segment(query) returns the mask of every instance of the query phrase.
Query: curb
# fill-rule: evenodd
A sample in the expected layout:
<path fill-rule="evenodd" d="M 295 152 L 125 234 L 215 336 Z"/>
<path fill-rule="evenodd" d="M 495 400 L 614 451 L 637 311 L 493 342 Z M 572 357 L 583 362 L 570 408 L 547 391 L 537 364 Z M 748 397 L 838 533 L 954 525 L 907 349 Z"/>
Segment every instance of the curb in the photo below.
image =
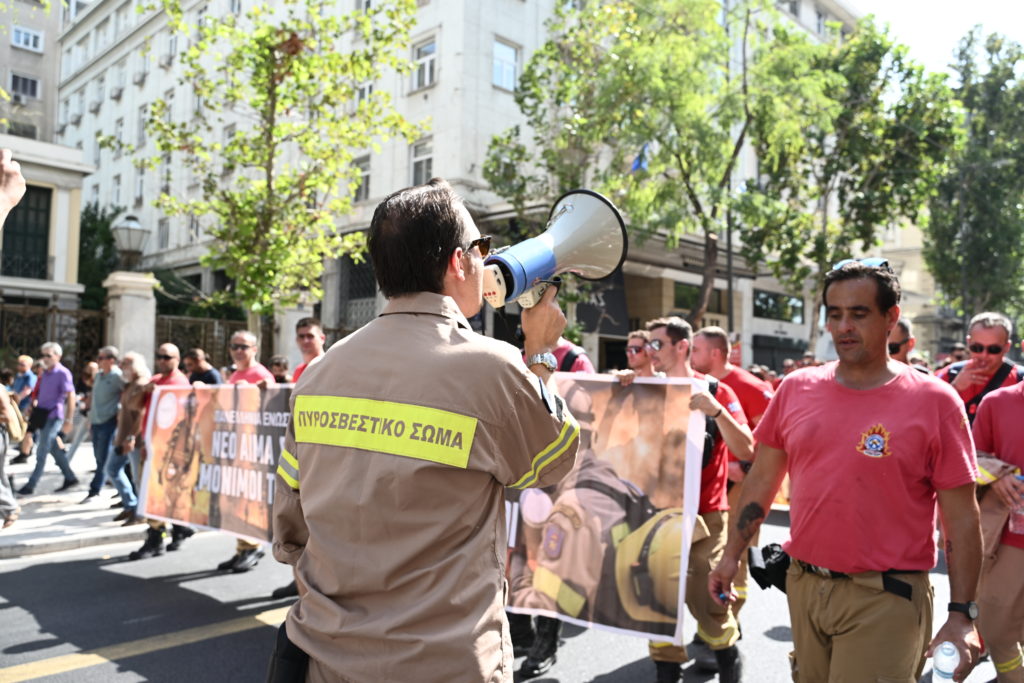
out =
<path fill-rule="evenodd" d="M 45 538 L 30 538 L 19 540 L 9 544 L 0 544 L 0 559 L 16 559 L 22 557 L 38 555 L 112 543 L 135 541 L 141 542 L 144 536 L 143 531 L 147 528 L 146 524 L 133 527 L 119 527 L 115 529 L 103 529 L 92 532 L 81 533 L 66 537 L 53 539 Z"/>

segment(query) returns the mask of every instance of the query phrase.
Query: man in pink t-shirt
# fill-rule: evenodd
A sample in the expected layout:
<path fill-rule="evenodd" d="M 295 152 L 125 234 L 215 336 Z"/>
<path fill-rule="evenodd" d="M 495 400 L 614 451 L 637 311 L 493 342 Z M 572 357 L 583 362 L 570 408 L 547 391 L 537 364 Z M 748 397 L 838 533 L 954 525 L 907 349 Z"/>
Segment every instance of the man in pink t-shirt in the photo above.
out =
<path fill-rule="evenodd" d="M 1024 643 L 1024 533 L 1014 533 L 1007 522 L 1009 510 L 1024 504 L 1024 482 L 1017 477 L 1024 468 L 1024 420 L 1019 419 L 1024 412 L 1024 382 L 990 392 L 980 403 L 973 426 L 973 434 L 984 471 L 979 481 L 987 489 L 982 499 L 982 523 L 986 546 L 978 599 L 980 614 L 978 626 L 997 672 L 999 683 L 1024 682 L 1024 665 L 1021 654 Z"/>
<path fill-rule="evenodd" d="M 257 360 L 258 342 L 256 335 L 246 329 L 233 334 L 230 340 L 229 351 L 236 368 L 227 380 L 227 384 L 255 384 L 262 388 L 277 384 L 273 374 Z M 220 571 L 245 572 L 253 568 L 265 554 L 259 544 L 239 538 L 236 543 L 236 554 L 216 567 Z"/>
<path fill-rule="evenodd" d="M 801 683 L 837 680 L 917 680 L 931 651 L 942 641 L 953 641 L 961 656 L 955 680 L 963 680 L 977 662 L 980 644 L 973 620 L 977 615 L 975 596 L 981 561 L 981 540 L 974 480 L 978 469 L 964 406 L 953 389 L 888 357 L 886 337 L 899 318 L 900 284 L 885 260 L 842 262 L 826 275 L 823 301 L 839 361 L 795 371 L 780 386 L 754 434 L 759 446 L 754 467 L 747 477 L 724 557 L 709 579 L 709 591 L 717 601 L 733 600 L 732 585 L 740 554 L 763 521 L 785 474 L 791 476 L 791 540 L 784 546 L 792 559 L 786 581 L 795 650 L 794 681 Z M 951 598 L 948 618 L 931 641 L 932 606 L 928 571 L 936 564 L 934 534 L 936 502 L 942 515 Z"/>

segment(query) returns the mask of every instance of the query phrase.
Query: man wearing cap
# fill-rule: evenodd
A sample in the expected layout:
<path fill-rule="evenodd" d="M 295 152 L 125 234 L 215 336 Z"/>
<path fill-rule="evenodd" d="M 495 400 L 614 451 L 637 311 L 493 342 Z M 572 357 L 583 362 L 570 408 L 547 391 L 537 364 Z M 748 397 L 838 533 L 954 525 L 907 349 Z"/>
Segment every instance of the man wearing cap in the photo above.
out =
<path fill-rule="evenodd" d="M 795 373 L 781 385 L 754 434 L 758 442 L 757 458 L 746 479 L 723 559 L 710 576 L 708 588 L 713 599 L 723 604 L 733 599 L 732 586 L 741 554 L 763 521 L 784 475 L 792 477 L 791 538 L 784 547 L 791 559 L 786 581 L 794 643 L 793 676 L 795 683 L 831 681 L 917 681 L 932 650 L 942 641 L 952 641 L 962 657 L 954 678 L 961 682 L 977 662 L 979 643 L 973 621 L 981 552 L 978 509 L 975 497 L 976 460 L 963 406 L 949 385 L 934 381 L 887 356 L 887 337 L 899 318 L 900 284 L 885 260 L 840 262 L 825 276 L 823 297 L 829 329 L 840 360 Z M 943 524 L 951 599 L 948 619 L 931 640 L 932 602 L 928 573 L 937 561 L 934 538 L 937 502 Z"/>
<path fill-rule="evenodd" d="M 985 312 L 972 317 L 968 328 L 967 347 L 971 357 L 967 360 L 954 363 L 940 370 L 936 376 L 951 384 L 964 403 L 969 419 L 973 423 L 978 406 L 985 395 L 1001 387 L 1011 386 L 1024 379 L 1024 369 L 1003 358 L 1009 350 L 1012 336 L 1012 323 L 1004 314 L 993 312 Z"/>
<path fill-rule="evenodd" d="M 506 546 L 505 489 L 553 485 L 565 476 L 575 464 L 579 429 L 551 381 L 556 364 L 552 352 L 566 323 L 551 288 L 522 316 L 527 362 L 512 345 L 474 333 L 468 321 L 482 306 L 484 263 L 490 237 L 481 236 L 463 202 L 445 181 L 435 178 L 427 184 L 395 192 L 378 205 L 370 225 L 368 246 L 378 284 L 388 303 L 380 316 L 332 347 L 302 379 L 292 396 L 292 416 L 280 457 L 274 497 L 273 548 L 277 560 L 293 565 L 300 595 L 280 631 L 268 680 L 350 681 L 511 681 L 513 657 L 504 608 Z"/>

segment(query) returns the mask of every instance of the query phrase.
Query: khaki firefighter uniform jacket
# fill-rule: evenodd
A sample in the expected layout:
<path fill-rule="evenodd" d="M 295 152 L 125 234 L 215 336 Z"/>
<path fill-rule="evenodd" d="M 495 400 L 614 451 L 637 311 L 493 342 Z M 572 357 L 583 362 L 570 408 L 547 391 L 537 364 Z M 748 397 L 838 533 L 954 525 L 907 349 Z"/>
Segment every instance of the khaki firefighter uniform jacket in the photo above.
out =
<path fill-rule="evenodd" d="M 292 395 L 292 418 L 279 466 L 274 504 L 273 545 L 276 559 L 294 565 L 300 596 L 285 621 L 289 638 L 313 658 L 309 680 L 372 681 L 512 681 L 512 651 L 504 616 L 506 528 L 503 488 L 554 485 L 574 466 L 580 429 L 559 398 L 548 395 L 511 345 L 474 333 L 451 297 L 422 293 L 391 300 L 381 316 L 334 346 L 303 374 Z"/>

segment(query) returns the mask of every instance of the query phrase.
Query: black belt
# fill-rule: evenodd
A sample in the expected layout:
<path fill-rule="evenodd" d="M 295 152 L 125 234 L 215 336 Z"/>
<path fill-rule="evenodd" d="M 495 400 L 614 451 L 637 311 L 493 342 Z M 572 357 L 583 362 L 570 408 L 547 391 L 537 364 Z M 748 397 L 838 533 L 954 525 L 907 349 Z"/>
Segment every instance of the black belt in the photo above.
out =
<path fill-rule="evenodd" d="M 908 600 L 912 600 L 912 588 L 911 584 L 896 578 L 895 574 L 906 574 L 921 573 L 921 570 L 899 570 L 892 569 L 881 572 L 884 590 Z M 851 578 L 849 574 L 835 571 L 796 559 L 797 564 L 801 566 L 804 570 L 826 579 L 846 579 Z"/>

